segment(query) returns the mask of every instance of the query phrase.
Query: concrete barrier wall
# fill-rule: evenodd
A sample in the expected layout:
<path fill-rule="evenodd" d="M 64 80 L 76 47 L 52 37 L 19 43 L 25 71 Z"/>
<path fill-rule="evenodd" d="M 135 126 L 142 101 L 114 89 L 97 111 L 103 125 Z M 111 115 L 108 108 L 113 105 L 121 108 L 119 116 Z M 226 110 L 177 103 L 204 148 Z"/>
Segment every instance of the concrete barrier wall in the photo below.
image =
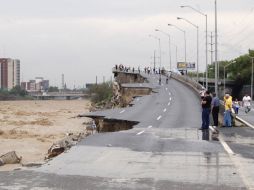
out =
<path fill-rule="evenodd" d="M 185 75 L 181 75 L 173 73 L 171 73 L 171 77 L 176 80 L 181 82 L 187 85 L 193 89 L 196 93 L 199 97 L 200 95 L 200 91 L 204 90 L 205 88 L 200 84 L 189 77 Z"/>

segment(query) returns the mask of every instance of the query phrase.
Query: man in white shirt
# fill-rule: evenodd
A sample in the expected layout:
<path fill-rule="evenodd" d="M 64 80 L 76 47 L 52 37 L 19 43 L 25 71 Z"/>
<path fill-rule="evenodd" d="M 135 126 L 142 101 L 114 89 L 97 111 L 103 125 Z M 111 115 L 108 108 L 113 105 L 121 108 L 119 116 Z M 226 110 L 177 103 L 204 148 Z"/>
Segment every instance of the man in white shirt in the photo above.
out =
<path fill-rule="evenodd" d="M 251 109 L 251 98 L 247 93 L 243 98 L 242 100 L 243 106 L 245 110 L 245 113 L 248 113 Z"/>

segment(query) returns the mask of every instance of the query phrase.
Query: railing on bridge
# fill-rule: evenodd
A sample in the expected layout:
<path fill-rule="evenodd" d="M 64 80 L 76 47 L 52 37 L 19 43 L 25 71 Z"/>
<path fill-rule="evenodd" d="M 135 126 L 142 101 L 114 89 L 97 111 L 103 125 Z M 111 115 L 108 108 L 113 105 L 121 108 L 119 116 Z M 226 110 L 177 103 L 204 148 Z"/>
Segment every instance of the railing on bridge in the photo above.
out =
<path fill-rule="evenodd" d="M 186 75 L 182 75 L 175 73 L 171 72 L 171 77 L 177 80 L 185 83 L 190 86 L 191 86 L 199 95 L 200 91 L 205 90 L 205 87 L 200 84 L 193 79 Z"/>

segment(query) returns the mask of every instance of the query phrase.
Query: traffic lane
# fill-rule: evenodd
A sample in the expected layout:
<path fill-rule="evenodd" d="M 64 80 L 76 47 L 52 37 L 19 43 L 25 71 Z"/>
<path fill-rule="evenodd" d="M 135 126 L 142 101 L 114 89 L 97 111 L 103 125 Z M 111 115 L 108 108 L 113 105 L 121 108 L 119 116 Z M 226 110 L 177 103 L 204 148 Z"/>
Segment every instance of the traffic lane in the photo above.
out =
<path fill-rule="evenodd" d="M 179 82 L 174 80 L 170 80 L 169 87 L 170 93 L 171 91 L 172 100 L 168 110 L 165 115 L 165 119 L 163 121 L 161 125 L 161 127 L 191 128 L 195 128 L 197 129 L 201 127 L 201 111 L 200 100 L 199 98 L 190 88 L 183 84 Z"/>
<path fill-rule="evenodd" d="M 127 149 L 112 147 L 100 147 L 81 146 L 72 148 L 71 154 L 65 154 L 61 159 L 57 158 L 50 162 L 50 164 L 37 169 L 36 172 L 53 173 L 58 175 L 87 176 L 92 177 L 111 178 L 117 181 L 120 179 L 148 179 L 169 181 L 177 183 L 181 182 L 184 183 L 205 184 L 209 185 L 214 184 L 223 186 L 224 185 L 232 187 L 243 187 L 242 182 L 236 170 L 227 154 L 223 152 L 218 153 L 202 152 L 140 152 Z M 83 160 L 79 160 L 81 156 Z"/>
<path fill-rule="evenodd" d="M 232 150 L 235 153 L 242 156 L 242 157 L 250 159 L 254 159 L 254 138 L 253 140 L 254 135 L 254 131 L 252 128 L 246 127 L 234 127 L 232 128 L 221 128 L 219 132 L 223 134 L 224 141 L 228 143 L 229 146 Z"/>
<path fill-rule="evenodd" d="M 223 150 L 222 146 L 216 141 L 201 141 L 202 137 L 201 131 L 198 135 L 196 130 L 191 130 L 181 129 L 183 130 L 167 129 L 162 131 L 158 129 L 150 128 L 131 130 L 119 132 L 111 133 L 98 134 L 88 137 L 81 142 L 78 146 L 89 146 L 106 147 L 110 147 L 127 148 L 134 151 L 145 152 L 172 152 L 176 151 L 183 152 L 205 152 L 207 151 L 212 153 L 217 152 L 222 152 Z M 141 135 L 138 133 L 144 131 Z"/>
<path fill-rule="evenodd" d="M 178 182 L 167 180 L 160 180 L 148 178 L 139 179 L 123 178 L 111 178 L 107 177 L 105 178 L 96 176 L 96 177 L 85 176 L 71 175 L 60 175 L 54 174 L 42 173 L 31 171 L 18 171 L 14 172 L 0 172 L 0 190 L 13 189 L 43 189 L 66 190 L 89 190 L 94 189 L 117 190 L 121 189 L 132 190 L 140 190 L 169 189 L 173 190 L 174 189 L 199 190 L 215 190 L 213 189 L 222 190 L 243 190 L 247 189 L 239 186 L 234 188 L 232 185 L 221 184 L 223 185 L 217 183 L 213 184 L 189 183 L 185 182 Z"/>
<path fill-rule="evenodd" d="M 237 116 L 251 124 L 253 127 L 254 125 L 254 111 L 252 110 L 246 114 L 243 109 L 244 108 L 240 108 L 239 112 Z"/>

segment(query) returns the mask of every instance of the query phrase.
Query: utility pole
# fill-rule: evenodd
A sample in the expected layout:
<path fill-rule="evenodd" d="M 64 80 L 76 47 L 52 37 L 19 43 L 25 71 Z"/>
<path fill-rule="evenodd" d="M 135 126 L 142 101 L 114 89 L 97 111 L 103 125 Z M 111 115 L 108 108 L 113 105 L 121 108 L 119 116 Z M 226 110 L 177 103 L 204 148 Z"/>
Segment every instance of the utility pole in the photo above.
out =
<path fill-rule="evenodd" d="M 211 57 L 211 66 L 213 63 L 213 51 L 214 53 L 213 47 L 214 43 L 213 42 L 213 34 L 211 31 L 211 37 L 210 35 L 211 41 L 210 43 L 211 47 L 211 51 L 210 49 Z M 208 73 L 208 68 L 207 71 Z"/>
<path fill-rule="evenodd" d="M 218 35 L 217 20 L 217 0 L 215 0 L 215 92 L 219 98 L 218 89 L 218 38 L 217 40 Z"/>

